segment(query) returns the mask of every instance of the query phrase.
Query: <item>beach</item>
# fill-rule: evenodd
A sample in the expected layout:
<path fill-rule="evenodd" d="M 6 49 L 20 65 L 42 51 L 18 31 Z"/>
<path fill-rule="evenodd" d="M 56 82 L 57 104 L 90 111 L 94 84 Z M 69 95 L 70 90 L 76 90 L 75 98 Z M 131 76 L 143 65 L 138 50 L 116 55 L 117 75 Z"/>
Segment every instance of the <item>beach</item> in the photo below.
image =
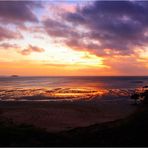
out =
<path fill-rule="evenodd" d="M 32 125 L 38 128 L 44 129 L 49 132 L 54 133 L 63 131 L 67 131 L 79 127 L 85 127 L 96 124 L 104 123 L 117 120 L 122 119 L 130 115 L 136 111 L 137 107 L 133 105 L 134 101 L 130 97 L 133 92 L 137 89 L 138 91 L 145 84 L 147 84 L 147 77 L 25 77 L 7 78 L 5 77 L 0 79 L 1 84 L 0 93 L 0 119 L 3 120 L 10 121 L 18 125 L 24 124 L 27 125 Z"/>
<path fill-rule="evenodd" d="M 13 121 L 16 125 L 23 124 L 32 125 L 38 128 L 44 129 L 49 132 L 59 132 L 68 130 L 79 127 L 86 127 L 95 124 L 107 122 L 116 120 L 124 118 L 128 116 L 133 113 L 136 109 L 136 107 L 132 105 L 132 102 L 128 101 L 124 101 L 124 98 L 123 100 L 109 101 L 99 100 L 101 101 L 77 101 L 73 102 L 69 101 L 56 102 L 34 101 L 4 101 L 0 102 L 0 115 L 1 119 Z"/>
<path fill-rule="evenodd" d="M 139 133 L 141 128 L 146 129 L 144 123 L 140 121 L 148 115 L 140 116 L 133 120 L 139 111 L 139 105 L 134 105 L 135 101 L 131 99 L 131 95 L 136 92 L 143 92 L 147 85 L 147 77 L 138 77 L 130 79 L 126 77 L 107 78 L 97 77 L 86 77 L 88 78 L 76 77 L 72 78 L 66 77 L 50 79 L 46 77 L 36 78 L 32 81 L 30 77 L 20 78 L 6 79 L 7 78 L 1 79 L 1 83 L 5 86 L 0 88 L 0 138 L 2 139 L 1 146 L 82 146 L 116 146 L 129 145 L 132 140 L 132 147 L 134 144 L 135 134 L 137 127 L 140 122 Z M 132 139 L 128 143 L 128 138 L 126 133 L 130 134 Z M 47 82 L 45 88 L 42 82 L 43 80 Z M 54 87 L 49 86 L 51 82 Z M 97 84 L 104 86 L 100 88 Z M 143 82 L 138 83 L 143 78 Z M 120 136 L 123 135 L 124 139 Z M 107 81 L 110 80 L 110 83 Z"/>

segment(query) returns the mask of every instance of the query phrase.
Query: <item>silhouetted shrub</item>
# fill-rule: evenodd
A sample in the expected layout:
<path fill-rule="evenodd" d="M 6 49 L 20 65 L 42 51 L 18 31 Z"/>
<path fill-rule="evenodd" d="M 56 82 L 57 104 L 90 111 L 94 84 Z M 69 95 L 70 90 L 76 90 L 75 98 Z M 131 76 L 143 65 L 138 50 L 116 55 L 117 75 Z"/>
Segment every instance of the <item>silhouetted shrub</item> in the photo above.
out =
<path fill-rule="evenodd" d="M 137 92 L 132 95 L 131 94 L 131 99 L 134 99 L 135 100 L 135 104 L 139 104 L 137 103 L 142 102 L 145 104 L 148 104 L 148 90 L 145 90 L 145 91 L 141 93 L 137 93 Z"/>
<path fill-rule="evenodd" d="M 144 104 L 148 104 L 148 90 L 144 91 L 142 94 L 141 92 L 141 96 L 143 97 L 143 100 Z"/>

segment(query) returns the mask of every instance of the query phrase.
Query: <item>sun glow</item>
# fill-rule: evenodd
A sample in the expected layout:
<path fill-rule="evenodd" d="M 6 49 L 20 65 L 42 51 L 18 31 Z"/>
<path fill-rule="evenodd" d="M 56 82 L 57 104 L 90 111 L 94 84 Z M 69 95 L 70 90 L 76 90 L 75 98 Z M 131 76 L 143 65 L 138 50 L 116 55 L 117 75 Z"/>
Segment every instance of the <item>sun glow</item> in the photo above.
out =
<path fill-rule="evenodd" d="M 98 57 L 95 55 L 90 54 L 89 52 L 83 51 L 74 51 L 69 49 L 68 51 L 67 49 L 66 53 L 65 51 L 63 57 L 61 61 L 63 64 L 72 65 L 87 66 L 97 67 L 102 66 L 103 62 L 103 58 Z M 63 54 L 62 52 L 61 54 Z"/>
<path fill-rule="evenodd" d="M 58 63 L 60 65 L 72 66 L 72 65 L 93 67 L 103 67 L 103 58 L 89 53 L 90 52 L 84 51 L 75 51 L 69 48 L 65 47 L 51 47 L 53 46 L 47 47 L 47 46 L 43 48 L 46 49 L 44 53 L 39 53 L 41 54 L 36 53 L 32 53 L 30 56 L 30 59 L 39 61 L 43 64 L 56 64 Z"/>

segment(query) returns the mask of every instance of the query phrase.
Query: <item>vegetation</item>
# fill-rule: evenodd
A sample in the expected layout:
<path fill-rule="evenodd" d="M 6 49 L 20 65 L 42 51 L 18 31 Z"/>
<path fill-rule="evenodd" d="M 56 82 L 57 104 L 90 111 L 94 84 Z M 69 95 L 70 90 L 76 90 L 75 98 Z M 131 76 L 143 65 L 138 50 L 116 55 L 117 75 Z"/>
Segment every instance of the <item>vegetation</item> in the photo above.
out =
<path fill-rule="evenodd" d="M 134 99 L 135 100 L 135 104 L 137 104 L 141 102 L 145 104 L 148 104 L 148 90 L 143 91 L 145 92 L 138 93 L 138 92 L 133 94 L 131 97 L 131 99 Z"/>

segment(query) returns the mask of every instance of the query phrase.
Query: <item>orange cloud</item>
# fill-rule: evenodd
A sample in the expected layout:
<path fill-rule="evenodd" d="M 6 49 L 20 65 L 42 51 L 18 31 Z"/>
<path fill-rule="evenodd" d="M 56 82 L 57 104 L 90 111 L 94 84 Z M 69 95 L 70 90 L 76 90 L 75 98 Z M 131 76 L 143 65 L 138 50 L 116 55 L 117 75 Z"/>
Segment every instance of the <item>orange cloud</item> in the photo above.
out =
<path fill-rule="evenodd" d="M 29 47 L 28 48 L 21 51 L 21 54 L 24 55 L 28 55 L 32 53 L 33 52 L 44 52 L 44 50 L 45 49 L 41 48 L 35 46 L 29 45 Z"/>

